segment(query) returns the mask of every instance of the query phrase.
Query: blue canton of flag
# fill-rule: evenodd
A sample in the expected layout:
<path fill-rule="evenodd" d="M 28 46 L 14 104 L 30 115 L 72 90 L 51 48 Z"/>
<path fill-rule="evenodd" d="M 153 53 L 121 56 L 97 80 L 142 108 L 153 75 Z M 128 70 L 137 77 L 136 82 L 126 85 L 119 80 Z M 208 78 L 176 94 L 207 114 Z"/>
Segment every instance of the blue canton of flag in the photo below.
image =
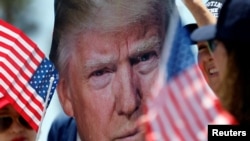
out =
<path fill-rule="evenodd" d="M 170 54 L 169 59 L 166 66 L 167 66 L 167 80 L 171 80 L 172 78 L 173 77 L 178 74 L 182 71 L 186 69 L 186 68 L 195 64 L 195 57 L 196 57 L 194 53 L 191 48 L 191 42 L 190 38 L 186 38 L 189 36 L 185 28 L 182 28 L 182 23 L 180 19 L 179 20 L 178 18 L 177 23 L 176 33 L 180 33 L 175 35 Z"/>
<path fill-rule="evenodd" d="M 59 78 L 58 73 L 53 64 L 46 58 L 44 58 L 40 65 L 37 69 L 33 76 L 32 77 L 29 83 L 43 99 L 45 103 L 47 96 L 47 91 L 49 90 L 50 82 L 51 84 L 50 79 L 53 78 L 54 78 L 53 84 L 51 86 L 50 92 L 48 98 L 48 103 L 46 103 L 46 106 L 48 106 L 55 90 L 57 85 L 58 81 Z"/>

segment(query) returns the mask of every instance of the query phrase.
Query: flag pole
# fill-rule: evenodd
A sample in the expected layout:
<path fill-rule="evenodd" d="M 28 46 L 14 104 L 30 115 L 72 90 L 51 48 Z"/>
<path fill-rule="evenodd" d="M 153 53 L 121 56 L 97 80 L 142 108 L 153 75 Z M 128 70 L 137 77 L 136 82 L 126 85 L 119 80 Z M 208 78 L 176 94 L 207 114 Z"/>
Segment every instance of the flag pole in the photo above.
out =
<path fill-rule="evenodd" d="M 41 119 L 40 124 L 38 128 L 37 136 L 36 137 L 36 141 L 38 141 L 38 140 L 40 136 L 42 124 L 46 111 L 48 105 L 49 97 L 53 83 L 55 79 L 53 76 L 51 78 L 50 76 L 50 81 L 49 86 L 47 91 L 46 100 L 45 98 L 44 108 Z"/>

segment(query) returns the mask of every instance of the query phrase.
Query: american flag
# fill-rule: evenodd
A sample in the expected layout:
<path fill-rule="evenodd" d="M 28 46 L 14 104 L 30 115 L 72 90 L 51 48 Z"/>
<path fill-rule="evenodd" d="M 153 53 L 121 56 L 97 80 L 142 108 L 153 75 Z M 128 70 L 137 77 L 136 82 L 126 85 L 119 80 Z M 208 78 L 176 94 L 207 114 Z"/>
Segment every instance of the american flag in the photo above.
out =
<path fill-rule="evenodd" d="M 12 105 L 30 124 L 37 132 L 41 121 L 45 113 L 45 111 L 48 105 L 56 87 L 58 80 L 58 73 L 53 64 L 47 59 L 45 55 L 35 43 L 24 34 L 21 30 L 6 22 L 0 19 L 0 94 L 7 98 Z"/>
<path fill-rule="evenodd" d="M 191 41 L 188 37 L 187 31 L 183 28 L 178 12 L 176 12 L 170 24 L 169 32 L 166 37 L 166 42 L 164 46 L 160 76 L 156 85 L 152 91 L 152 97 L 149 98 L 146 103 L 145 114 L 142 118 L 142 122 L 146 130 L 146 141 L 202 141 L 207 140 L 208 124 L 236 124 L 235 118 L 223 109 L 219 101 L 206 82 L 197 64 L 196 57 L 190 45 Z"/>

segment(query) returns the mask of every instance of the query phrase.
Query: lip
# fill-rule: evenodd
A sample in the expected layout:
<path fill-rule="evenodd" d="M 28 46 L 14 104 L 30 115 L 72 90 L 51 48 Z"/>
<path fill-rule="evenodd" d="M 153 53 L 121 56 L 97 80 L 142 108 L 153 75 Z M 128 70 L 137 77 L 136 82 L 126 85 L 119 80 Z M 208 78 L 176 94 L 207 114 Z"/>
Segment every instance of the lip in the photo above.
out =
<path fill-rule="evenodd" d="M 17 137 L 11 140 L 12 141 L 26 141 L 28 140 L 24 137 Z"/>
<path fill-rule="evenodd" d="M 140 133 L 139 130 L 135 129 L 136 130 L 132 130 L 128 132 L 127 132 L 124 134 L 116 138 L 115 137 L 115 141 L 134 141 L 138 140 L 140 134 L 138 133 Z"/>
<path fill-rule="evenodd" d="M 219 73 L 218 72 L 218 71 L 216 67 L 212 65 L 210 65 L 210 66 L 206 68 L 207 73 L 209 76 L 210 77 L 217 77 Z M 211 69 L 216 69 L 217 71 L 217 72 L 213 72 L 211 75 L 210 70 L 213 70 Z"/>

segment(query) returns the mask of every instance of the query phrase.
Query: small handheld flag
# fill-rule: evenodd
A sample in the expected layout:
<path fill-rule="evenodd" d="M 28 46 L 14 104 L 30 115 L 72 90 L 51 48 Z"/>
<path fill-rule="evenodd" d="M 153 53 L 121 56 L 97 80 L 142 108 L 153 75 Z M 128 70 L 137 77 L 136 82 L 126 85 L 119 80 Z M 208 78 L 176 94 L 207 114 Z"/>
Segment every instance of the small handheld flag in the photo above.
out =
<path fill-rule="evenodd" d="M 187 33 L 183 27 L 177 10 L 170 24 L 169 31 L 163 51 L 163 55 L 160 76 L 157 85 L 153 90 L 152 95 L 146 102 L 146 113 L 141 120 L 146 130 L 146 141 L 153 141 L 194 141 L 207 140 L 207 132 L 208 124 L 235 124 L 236 122 L 234 118 L 226 111 L 222 107 L 219 101 L 207 83 L 202 74 L 195 59 L 195 55 L 191 49 L 190 43 L 191 43 Z"/>
<path fill-rule="evenodd" d="M 12 105 L 30 124 L 37 132 L 44 113 L 47 107 L 56 87 L 58 80 L 58 73 L 53 64 L 47 59 L 45 55 L 35 43 L 30 39 L 20 30 L 8 23 L 0 19 L 0 94 L 7 98 Z M 55 78 L 53 82 L 50 81 L 51 78 Z M 46 100 L 47 97 L 50 100 Z M 51 88 L 49 89 L 50 84 Z M 46 95 L 49 94 L 49 96 Z"/>

